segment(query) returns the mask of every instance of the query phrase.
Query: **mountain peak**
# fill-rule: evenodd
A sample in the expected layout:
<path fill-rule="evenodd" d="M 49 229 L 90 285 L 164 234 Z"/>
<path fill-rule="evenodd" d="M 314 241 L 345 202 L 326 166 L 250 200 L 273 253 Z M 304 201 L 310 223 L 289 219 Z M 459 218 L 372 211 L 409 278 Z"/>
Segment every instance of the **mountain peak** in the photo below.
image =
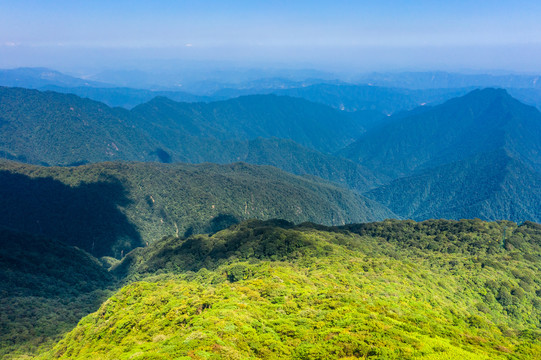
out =
<path fill-rule="evenodd" d="M 477 154 L 500 149 L 506 149 L 534 168 L 541 169 L 540 161 L 535 154 L 541 150 L 541 113 L 535 108 L 524 104 L 510 96 L 506 90 L 497 88 L 487 88 L 473 91 L 462 97 L 456 98 L 422 112 L 414 112 L 391 121 L 385 125 L 367 132 L 355 143 L 342 152 L 343 155 L 372 169 L 379 169 L 394 177 L 410 174 L 420 169 L 461 160 Z"/>

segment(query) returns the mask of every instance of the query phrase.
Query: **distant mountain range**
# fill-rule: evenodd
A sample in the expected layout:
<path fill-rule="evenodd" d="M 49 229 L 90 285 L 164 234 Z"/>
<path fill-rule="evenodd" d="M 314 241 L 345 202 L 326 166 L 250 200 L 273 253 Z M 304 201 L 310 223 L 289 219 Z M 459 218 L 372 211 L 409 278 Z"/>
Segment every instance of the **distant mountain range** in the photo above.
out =
<path fill-rule="evenodd" d="M 76 77 L 70 76 L 54 70 L 46 68 L 18 68 L 14 69 L 0 69 L 0 86 L 32 88 L 40 88 L 46 86 L 73 87 L 112 87 L 112 85 L 103 82 L 87 80 Z"/>
<path fill-rule="evenodd" d="M 505 90 L 486 89 L 474 91 L 465 96 L 451 100 L 441 105 L 415 112 L 409 116 L 404 116 L 364 134 L 357 142 L 348 146 L 341 154 L 364 165 L 395 177 L 407 175 L 418 169 L 436 166 L 469 157 L 475 154 L 502 148 L 517 156 L 537 171 L 541 171 L 541 114 L 537 109 L 523 104 L 510 96 Z"/>
<path fill-rule="evenodd" d="M 474 91 L 463 97 L 451 100 L 441 105 L 415 112 L 366 132 L 358 141 L 344 149 L 340 154 L 362 164 L 369 169 L 376 169 L 395 179 L 389 184 L 371 191 L 367 195 L 385 204 L 398 214 L 407 218 L 422 219 L 437 217 L 498 219 L 503 218 L 519 221 L 541 218 L 541 114 L 537 109 L 523 104 L 511 97 L 505 90 L 486 89 Z"/>
<path fill-rule="evenodd" d="M 420 89 L 478 87 L 525 88 L 534 88 L 541 89 L 540 75 L 504 74 L 470 74 L 452 73 L 441 71 L 434 71 L 432 72 L 409 72 L 387 73 L 371 73 L 362 75 L 355 78 L 355 82 L 368 83 L 379 86 L 407 88 L 410 89 Z"/>
<path fill-rule="evenodd" d="M 157 98 L 130 111 L 119 108 L 111 108 L 101 103 L 72 95 L 15 88 L 0 88 L 0 156 L 7 159 L 45 165 L 72 165 L 117 160 L 170 162 L 174 161 L 227 163 L 241 161 L 264 165 L 273 165 L 300 175 L 312 175 L 347 185 L 356 190 L 364 191 L 381 182 L 375 174 L 348 160 L 335 158 L 322 152 L 333 152 L 353 141 L 363 130 L 359 115 L 353 116 L 325 106 L 300 99 L 271 95 L 246 97 L 207 104 L 178 103 L 165 98 Z M 286 147 L 277 146 L 281 141 Z"/>
<path fill-rule="evenodd" d="M 346 82 L 332 79 L 330 74 L 320 77 L 307 77 L 301 81 L 302 76 L 316 75 L 309 72 L 297 72 L 295 79 L 280 77 L 264 77 L 262 72 L 260 78 L 242 81 L 237 76 L 235 82 L 228 82 L 207 80 L 189 83 L 187 87 L 171 86 L 150 86 L 157 78 L 140 71 L 121 71 L 105 72 L 97 76 L 74 77 L 46 68 L 19 68 L 0 71 L 0 86 L 32 88 L 74 94 L 102 102 L 110 106 L 121 106 L 129 109 L 146 102 L 157 96 L 167 97 L 175 101 L 188 102 L 206 102 L 231 99 L 235 97 L 251 95 L 273 94 L 297 97 L 324 104 L 344 111 L 372 111 L 374 115 L 389 114 L 410 110 L 422 104 L 435 105 L 455 97 L 463 95 L 476 88 L 494 87 L 507 89 L 512 96 L 527 104 L 541 108 L 541 87 L 539 83 L 539 76 L 519 75 L 472 75 L 441 72 L 367 74 Z M 161 73 L 162 80 L 168 77 Z M 142 78 L 134 82 L 133 78 Z"/>
<path fill-rule="evenodd" d="M 520 102 L 501 89 L 476 90 L 438 105 L 427 105 L 389 116 L 374 115 L 370 110 L 350 112 L 300 98 L 274 95 L 254 95 L 207 103 L 180 103 L 160 96 L 131 110 L 109 107 L 101 103 L 71 95 L 14 88 L 0 88 L 0 155 L 7 159 L 46 165 L 69 165 L 119 160 L 199 163 L 204 162 L 227 163 L 243 161 L 259 165 L 271 165 L 296 174 L 321 178 L 361 193 L 389 208 L 399 217 L 416 219 L 478 217 L 488 220 L 500 219 L 541 221 L 538 200 L 541 167 L 541 112 Z M 324 99 L 330 92 L 339 99 L 338 87 L 315 86 L 307 91 L 316 95 L 319 88 Z M 365 91 L 385 91 L 374 87 Z"/>
<path fill-rule="evenodd" d="M 222 140 L 248 140 L 260 137 L 276 137 L 293 140 L 304 146 L 327 153 L 334 152 L 354 141 L 364 130 L 360 122 L 353 118 L 347 113 L 340 112 L 326 106 L 301 99 L 272 95 L 255 95 L 236 98 L 221 102 L 191 104 L 174 102 L 166 98 L 156 98 L 149 102 L 136 107 L 132 110 L 137 126 L 155 138 L 163 140 L 166 147 L 176 150 L 182 147 L 185 135 Z"/>

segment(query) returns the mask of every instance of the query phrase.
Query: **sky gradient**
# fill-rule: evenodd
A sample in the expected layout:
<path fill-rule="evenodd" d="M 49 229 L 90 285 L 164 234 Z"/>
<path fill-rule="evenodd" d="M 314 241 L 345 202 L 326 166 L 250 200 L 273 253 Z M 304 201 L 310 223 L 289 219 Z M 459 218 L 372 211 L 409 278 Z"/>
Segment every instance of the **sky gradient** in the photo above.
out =
<path fill-rule="evenodd" d="M 541 2 L 535 1 L 403 1 L 284 1 L 280 0 L 252 1 L 58 1 L 3 0 L 0 4 L 0 67 L 43 66 L 66 69 L 133 66 L 140 67 L 158 60 L 225 62 L 242 66 L 270 66 L 309 67 L 332 70 L 364 71 L 399 70 L 505 70 L 517 72 L 541 72 Z"/>

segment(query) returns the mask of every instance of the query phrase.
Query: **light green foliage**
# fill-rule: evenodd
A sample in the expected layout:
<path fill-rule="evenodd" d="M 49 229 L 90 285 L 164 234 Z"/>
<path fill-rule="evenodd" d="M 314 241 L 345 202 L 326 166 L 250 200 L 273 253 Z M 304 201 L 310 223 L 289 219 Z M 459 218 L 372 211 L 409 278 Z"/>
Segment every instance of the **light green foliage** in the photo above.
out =
<path fill-rule="evenodd" d="M 538 224 L 527 223 L 519 227 L 508 222 L 490 223 L 479 221 L 440 221 L 425 222 L 398 221 L 330 228 L 309 224 L 297 226 L 284 222 L 245 222 L 209 237 L 197 236 L 186 240 L 170 238 L 135 252 L 117 266 L 132 282 L 106 301 L 97 312 L 83 319 L 79 325 L 40 359 L 348 359 L 532 359 L 541 357 L 541 345 L 539 295 L 541 291 L 539 258 L 541 241 L 541 229 Z M 500 249 L 499 242 L 505 225 L 512 250 Z"/>

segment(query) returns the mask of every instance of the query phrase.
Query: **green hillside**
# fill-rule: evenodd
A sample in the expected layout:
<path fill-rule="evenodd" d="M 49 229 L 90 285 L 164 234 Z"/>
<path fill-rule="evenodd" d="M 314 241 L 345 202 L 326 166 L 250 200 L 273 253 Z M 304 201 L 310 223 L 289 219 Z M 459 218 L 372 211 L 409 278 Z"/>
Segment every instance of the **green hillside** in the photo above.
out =
<path fill-rule="evenodd" d="M 104 104 L 72 95 L 15 88 L 0 88 L 0 157 L 28 163 L 63 166 L 115 160 L 201 163 L 205 162 L 228 163 L 243 161 L 255 164 L 275 166 L 298 175 L 312 175 L 347 186 L 358 191 L 366 191 L 381 183 L 380 176 L 358 164 L 323 153 L 309 147 L 333 150 L 354 140 L 362 129 L 364 116 L 350 116 L 323 105 L 311 103 L 305 100 L 274 96 L 256 96 L 207 104 L 178 103 L 164 98 L 157 98 L 130 111 L 109 107 Z M 151 96 L 149 91 L 140 94 L 129 89 L 84 87 L 79 94 L 92 97 L 93 92 L 107 96 Z M 291 139 L 307 144 L 304 147 Z"/>
<path fill-rule="evenodd" d="M 44 237 L 23 233 L 0 227 L 0 358 L 9 359 L 8 354 L 12 355 L 38 352 L 50 346 L 66 332 L 73 328 L 82 317 L 96 310 L 111 293 L 108 289 L 113 283 L 113 278 L 97 260 L 81 250 Z"/>
<path fill-rule="evenodd" d="M 74 167 L 44 167 L 0 161 L 0 224 L 36 234 L 43 234 L 80 247 L 96 256 L 108 256 L 120 257 L 135 247 L 150 243 L 167 235 L 188 235 L 192 233 L 214 232 L 241 220 L 251 218 L 284 218 L 294 222 L 312 221 L 330 225 L 379 220 L 394 216 L 391 212 L 373 201 L 347 190 L 319 180 L 311 180 L 286 173 L 275 168 L 236 163 L 229 165 L 204 164 L 198 165 L 142 163 L 104 163 Z"/>
<path fill-rule="evenodd" d="M 390 221 L 330 228 L 311 224 L 294 225 L 281 221 L 262 222 L 256 221 L 245 222 L 210 236 L 197 235 L 189 238 L 166 238 L 144 249 L 137 249 L 114 268 L 115 273 L 127 276 L 128 284 L 105 302 L 98 311 L 84 318 L 77 327 L 39 359 L 401 359 L 532 359 L 541 357 L 541 267 L 541 229 L 538 224 L 526 223 L 520 226 L 510 222 L 488 223 L 477 220 L 451 221 L 440 220 L 417 223 L 410 221 Z"/>
<path fill-rule="evenodd" d="M 507 219 L 519 222 L 526 220 L 541 222 L 541 175 L 502 151 L 477 155 L 471 158 L 422 171 L 414 175 L 398 179 L 365 194 L 389 208 L 401 217 L 417 220 L 436 218 L 458 219 L 475 217 L 487 220 Z"/>
<path fill-rule="evenodd" d="M 267 95 L 254 95 L 210 103 L 178 103 L 166 98 L 156 98 L 149 102 L 136 107 L 132 111 L 138 126 L 167 147 L 177 152 L 181 149 L 186 138 L 190 136 L 223 140 L 248 140 L 260 137 L 274 137 L 290 139 L 306 147 L 329 153 L 336 151 L 354 141 L 363 131 L 362 124 L 348 115 L 324 105 L 285 96 Z"/>
<path fill-rule="evenodd" d="M 441 105 L 422 109 L 392 117 L 390 121 L 363 134 L 358 141 L 338 153 L 361 164 L 366 168 L 385 174 L 394 180 L 364 194 L 388 207 L 400 217 L 421 220 L 436 218 L 479 218 L 487 220 L 541 221 L 541 166 L 539 154 L 541 150 L 541 113 L 535 108 L 521 103 L 501 89 L 486 89 L 474 91 L 462 97 L 450 100 Z"/>
<path fill-rule="evenodd" d="M 311 149 L 302 146 L 292 140 L 273 138 L 266 139 L 260 137 L 252 140 L 238 141 L 224 141 L 196 138 L 192 138 L 182 144 L 182 161 L 193 163 L 210 162 L 224 164 L 241 161 L 258 165 L 271 165 L 297 175 L 310 175 L 330 181 L 360 192 L 367 191 L 383 183 L 386 177 L 367 169 L 361 165 L 350 160 L 330 155 Z"/>
<path fill-rule="evenodd" d="M 142 161 L 159 160 L 154 153 L 156 149 L 146 136 L 132 126 L 129 119 L 129 114 L 125 109 L 110 108 L 101 103 L 71 95 L 18 88 L 10 88 L 0 87 L 0 157 L 20 161 L 38 164 L 65 165 L 80 163 L 114 160 L 137 160 Z"/>
<path fill-rule="evenodd" d="M 387 123 L 363 134 L 358 141 L 341 151 L 341 155 L 358 162 L 371 169 L 375 169 L 395 178 L 411 174 L 416 170 L 433 167 L 468 158 L 475 155 L 501 149 L 506 151 L 536 171 L 541 171 L 541 161 L 538 155 L 541 150 L 541 114 L 536 108 L 522 104 L 502 89 L 486 89 L 474 91 L 462 97 L 450 100 L 445 103 L 421 112 L 414 112 L 408 116 L 402 115 L 396 121 Z"/>

